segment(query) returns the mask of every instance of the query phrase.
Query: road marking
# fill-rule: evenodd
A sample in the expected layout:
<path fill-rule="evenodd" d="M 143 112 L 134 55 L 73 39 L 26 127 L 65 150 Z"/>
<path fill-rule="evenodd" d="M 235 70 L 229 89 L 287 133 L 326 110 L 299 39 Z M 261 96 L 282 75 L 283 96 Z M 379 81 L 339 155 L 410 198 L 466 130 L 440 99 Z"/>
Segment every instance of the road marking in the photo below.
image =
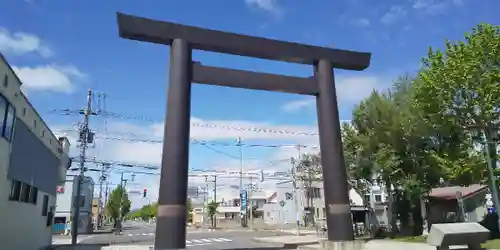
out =
<path fill-rule="evenodd" d="M 149 235 L 154 235 L 154 233 L 149 233 Z"/>
<path fill-rule="evenodd" d="M 216 239 L 212 239 L 213 241 L 218 242 L 223 242 L 225 241 L 217 238 Z"/>
<path fill-rule="evenodd" d="M 201 241 L 207 242 L 211 242 L 211 240 L 207 239 L 201 239 Z"/>
<path fill-rule="evenodd" d="M 128 234 L 128 236 L 133 236 L 133 234 Z"/>
<path fill-rule="evenodd" d="M 146 233 L 142 233 L 142 235 L 146 236 L 147 234 Z"/>
<path fill-rule="evenodd" d="M 193 243 L 191 241 L 187 240 L 186 241 L 187 244 Z"/>
<path fill-rule="evenodd" d="M 226 242 L 231 242 L 232 240 L 224 238 L 217 238 L 219 239 Z"/>
<path fill-rule="evenodd" d="M 203 241 L 195 239 L 191 241 L 194 241 L 192 242 L 199 243 L 203 243 Z"/>

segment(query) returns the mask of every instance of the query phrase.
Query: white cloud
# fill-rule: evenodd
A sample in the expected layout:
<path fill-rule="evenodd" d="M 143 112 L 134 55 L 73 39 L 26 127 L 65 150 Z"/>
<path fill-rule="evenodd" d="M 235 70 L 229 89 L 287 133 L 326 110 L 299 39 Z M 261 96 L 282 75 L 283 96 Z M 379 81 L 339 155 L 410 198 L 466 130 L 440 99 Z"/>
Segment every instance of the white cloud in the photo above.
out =
<path fill-rule="evenodd" d="M 17 55 L 21 55 L 29 53 L 36 53 L 44 57 L 49 57 L 53 55 L 52 51 L 40 38 L 35 35 L 27 33 L 19 32 L 10 33 L 7 29 L 0 27 L 0 52 L 11 53 Z"/>
<path fill-rule="evenodd" d="M 294 112 L 301 109 L 308 108 L 314 105 L 315 103 L 315 99 L 308 98 L 308 99 L 299 100 L 293 101 L 287 103 L 282 106 L 282 110 L 286 112 Z"/>
<path fill-rule="evenodd" d="M 245 3 L 250 6 L 254 6 L 258 8 L 266 11 L 273 12 L 279 11 L 279 7 L 277 3 L 277 0 L 245 0 Z"/>
<path fill-rule="evenodd" d="M 340 106 L 348 104 L 356 104 L 363 99 L 370 95 L 373 90 L 381 90 L 387 87 L 388 82 L 383 77 L 371 76 L 359 76 L 357 77 L 338 77 L 336 87 L 338 101 Z M 285 112 L 295 112 L 307 108 L 314 108 L 316 103 L 315 98 L 308 98 L 306 99 L 302 99 L 290 102 L 283 105 L 282 108 Z"/>
<path fill-rule="evenodd" d="M 465 1 L 461 0 L 410 0 L 413 9 L 420 11 L 424 11 L 424 12 L 433 14 L 441 12 L 451 7 L 458 7 L 463 5 Z"/>
<path fill-rule="evenodd" d="M 109 123 L 107 127 L 108 134 L 97 131 L 96 148 L 90 148 L 87 157 L 108 161 L 116 161 L 143 164 L 149 164 L 160 165 L 162 147 L 160 143 L 129 141 L 133 139 L 152 140 L 161 141 L 163 133 L 163 124 L 142 125 L 122 122 Z M 192 118 L 192 124 L 219 124 L 218 128 L 210 128 L 198 126 L 191 126 L 191 138 L 199 140 L 223 140 L 230 139 L 236 142 L 236 138 L 240 137 L 244 140 L 251 140 L 255 139 L 266 140 L 271 144 L 277 144 L 277 140 L 286 140 L 292 143 L 309 144 L 317 144 L 317 136 L 311 136 L 288 134 L 284 132 L 298 132 L 317 133 L 317 128 L 313 126 L 279 125 L 262 122 L 215 120 L 205 120 L 197 118 Z M 277 150 L 275 155 L 264 159 L 249 159 L 244 155 L 243 170 L 247 171 L 264 169 L 268 172 L 285 170 L 291 166 L 288 160 L 294 153 L 293 146 L 291 150 L 284 148 Z M 129 188 L 136 190 L 148 189 L 148 196 L 151 201 L 156 201 L 158 197 L 159 176 L 143 176 L 137 175 L 135 187 L 131 182 Z M 239 161 L 221 155 L 220 159 L 208 161 L 205 167 L 222 171 L 239 171 Z M 72 144 L 72 155 L 76 155 L 78 151 L 76 147 L 76 133 L 64 133 L 75 128 L 57 127 L 52 128 L 58 136 L 67 136 Z M 218 180 L 221 190 L 227 189 L 229 185 L 238 185 L 238 178 L 222 178 Z M 204 177 L 190 178 L 190 185 L 199 186 L 205 186 Z M 148 199 L 144 199 L 140 196 L 131 197 L 135 207 L 148 203 Z M 258 183 L 261 188 L 268 190 L 274 187 L 275 180 Z M 266 128 L 268 132 L 259 132 L 259 128 Z M 110 137 L 123 139 L 121 140 L 109 140 Z M 107 135 L 108 139 L 101 138 Z M 239 130 L 233 128 L 240 128 Z"/>
<path fill-rule="evenodd" d="M 86 76 L 82 72 L 75 67 L 71 66 L 45 65 L 32 67 L 26 66 L 22 67 L 16 66 L 12 67 L 23 83 L 22 88 L 29 93 L 31 91 L 50 91 L 64 93 L 70 93 L 74 91 L 76 83 L 74 82 Z"/>
<path fill-rule="evenodd" d="M 359 27 L 365 28 L 363 27 L 368 27 L 372 24 L 371 23 L 367 18 L 359 18 L 361 19 L 354 20 L 353 24 Z"/>
<path fill-rule="evenodd" d="M 390 10 L 383 15 L 380 21 L 384 24 L 388 25 L 407 17 L 407 11 L 404 7 L 400 6 L 394 6 L 390 8 Z"/>

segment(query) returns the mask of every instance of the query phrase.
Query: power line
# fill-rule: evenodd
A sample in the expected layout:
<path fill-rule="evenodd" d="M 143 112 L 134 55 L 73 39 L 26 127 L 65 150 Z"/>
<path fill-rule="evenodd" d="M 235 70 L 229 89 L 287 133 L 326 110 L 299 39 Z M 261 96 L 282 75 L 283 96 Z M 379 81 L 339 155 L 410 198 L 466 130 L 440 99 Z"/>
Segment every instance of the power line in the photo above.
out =
<path fill-rule="evenodd" d="M 254 127 L 238 126 L 223 124 L 211 123 L 207 123 L 191 122 L 191 126 L 196 127 L 202 128 L 217 129 L 221 129 L 241 131 L 250 132 L 267 133 L 274 134 L 291 135 L 310 136 L 316 136 L 320 135 L 316 132 L 293 131 L 273 128 L 265 127 Z M 159 123 L 163 123 L 165 121 L 162 119 L 157 119 L 139 115 L 134 116 L 116 113 L 114 112 L 106 112 L 108 111 L 98 114 L 102 116 L 107 117 L 114 119 L 143 121 Z M 82 111 L 76 110 L 63 109 L 65 110 L 54 110 L 51 112 L 58 112 L 62 115 L 77 115 Z"/>
<path fill-rule="evenodd" d="M 89 158 L 85 158 L 85 162 L 88 163 L 100 164 L 105 165 L 109 167 L 113 166 L 117 166 L 127 168 L 140 168 L 150 170 L 160 170 L 160 166 L 159 165 L 151 164 L 144 164 L 128 162 L 115 161 L 107 160 L 101 160 Z M 208 172 L 212 173 L 217 172 L 221 172 L 221 171 L 202 169 L 198 169 L 190 168 L 192 169 L 188 169 L 192 172 Z M 75 162 L 80 162 L 80 159 L 79 159 L 75 157 L 71 157 L 72 161 Z"/>
<path fill-rule="evenodd" d="M 241 143 L 241 145 L 236 143 L 223 142 L 213 141 L 200 140 L 196 139 L 191 139 L 191 144 L 201 144 L 214 146 L 237 147 L 241 146 L 244 147 L 252 147 L 275 148 L 294 148 L 298 145 L 288 144 L 255 144 Z M 163 143 L 163 141 L 161 140 L 148 139 L 134 138 L 118 137 L 112 136 L 95 136 L 99 139 L 110 140 L 124 141 L 131 142 L 140 142 L 156 144 Z M 109 133 L 112 134 L 120 134 L 129 136 L 134 137 L 139 137 L 140 135 L 130 133 L 114 132 Z M 77 131 L 67 129 L 69 130 L 56 130 L 55 132 L 69 133 L 73 133 Z M 306 148 L 317 148 L 320 146 L 314 145 L 300 145 L 301 147 Z"/>

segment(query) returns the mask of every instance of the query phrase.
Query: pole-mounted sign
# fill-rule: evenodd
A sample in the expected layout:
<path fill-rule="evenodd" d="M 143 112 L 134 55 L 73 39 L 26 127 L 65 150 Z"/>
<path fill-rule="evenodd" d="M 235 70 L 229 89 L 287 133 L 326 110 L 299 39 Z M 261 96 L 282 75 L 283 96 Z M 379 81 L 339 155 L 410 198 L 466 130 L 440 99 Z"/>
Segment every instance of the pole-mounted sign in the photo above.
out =
<path fill-rule="evenodd" d="M 243 190 L 241 196 L 241 210 L 242 214 L 246 214 L 247 202 L 247 190 Z"/>

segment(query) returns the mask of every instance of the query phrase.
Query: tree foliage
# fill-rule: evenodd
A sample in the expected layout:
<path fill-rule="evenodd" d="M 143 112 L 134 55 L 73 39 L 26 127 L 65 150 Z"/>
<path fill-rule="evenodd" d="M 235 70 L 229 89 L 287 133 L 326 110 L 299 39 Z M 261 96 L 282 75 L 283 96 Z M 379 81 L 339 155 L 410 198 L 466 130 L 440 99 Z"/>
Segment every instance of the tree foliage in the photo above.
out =
<path fill-rule="evenodd" d="M 121 216 L 123 217 L 129 213 L 131 208 L 131 202 L 125 189 L 123 186 L 119 185 L 112 191 L 106 204 L 106 211 L 109 216 L 114 220 L 120 218 L 120 208 L 121 210 Z"/>
<path fill-rule="evenodd" d="M 420 199 L 428 193 L 430 189 L 439 185 L 468 185 L 487 181 L 486 160 L 481 148 L 485 139 L 490 142 L 490 154 L 495 157 L 497 150 L 493 135 L 500 122 L 500 27 L 481 23 L 470 34 L 466 34 L 464 41 L 456 42 L 446 41 L 444 51 L 430 48 L 427 57 L 423 59 L 423 66 L 416 76 L 407 75 L 399 78 L 385 91 L 374 91 L 357 105 L 353 111 L 351 121 L 342 125 L 342 134 L 345 160 L 350 184 L 362 197 L 369 192 L 371 185 L 379 184 L 388 190 L 388 207 L 392 228 L 396 229 L 396 220 L 400 220 L 404 233 L 419 234 L 422 230 Z M 312 155 L 304 158 L 300 166 L 308 171 L 318 171 L 315 162 L 320 156 Z"/>
<path fill-rule="evenodd" d="M 213 228 L 215 225 L 215 216 L 217 212 L 217 209 L 219 204 L 215 201 L 211 201 L 211 202 L 207 204 L 207 209 L 208 217 L 210 218 Z"/>

